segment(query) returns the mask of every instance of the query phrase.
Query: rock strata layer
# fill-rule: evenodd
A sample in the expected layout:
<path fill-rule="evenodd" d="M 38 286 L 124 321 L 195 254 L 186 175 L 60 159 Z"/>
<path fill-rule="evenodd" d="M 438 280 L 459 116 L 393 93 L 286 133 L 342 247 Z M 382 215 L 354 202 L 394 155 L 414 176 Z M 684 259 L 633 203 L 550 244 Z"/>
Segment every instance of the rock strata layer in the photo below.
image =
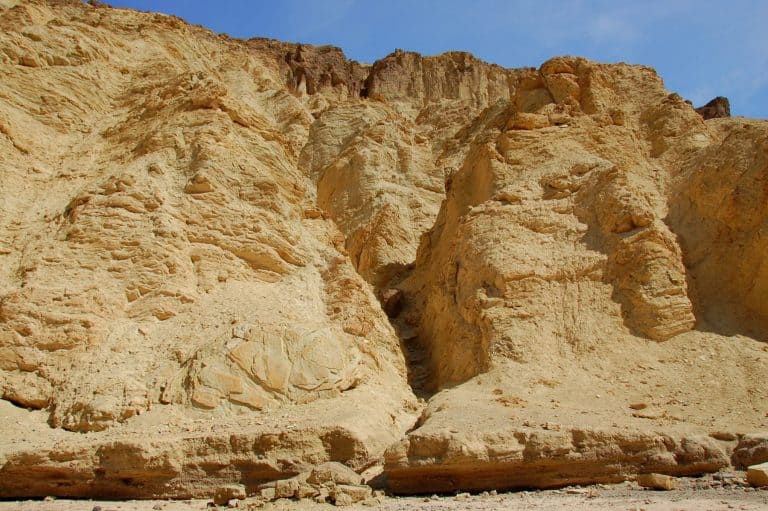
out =
<path fill-rule="evenodd" d="M 341 50 L 262 39 L 236 40 L 167 16 L 68 0 L 0 0 L 0 431 L 0 497 L 215 497 L 218 502 L 263 493 L 351 504 L 371 494 L 356 478 L 328 482 L 344 466 L 358 473 L 383 463 L 377 482 L 401 493 L 558 486 L 629 479 L 641 474 L 691 475 L 763 462 L 768 424 L 768 280 L 764 232 L 768 211 L 768 122 L 731 117 L 726 99 L 695 110 L 647 67 L 557 56 L 536 69 L 506 69 L 458 51 L 430 57 L 400 50 L 370 65 L 348 60 Z"/>

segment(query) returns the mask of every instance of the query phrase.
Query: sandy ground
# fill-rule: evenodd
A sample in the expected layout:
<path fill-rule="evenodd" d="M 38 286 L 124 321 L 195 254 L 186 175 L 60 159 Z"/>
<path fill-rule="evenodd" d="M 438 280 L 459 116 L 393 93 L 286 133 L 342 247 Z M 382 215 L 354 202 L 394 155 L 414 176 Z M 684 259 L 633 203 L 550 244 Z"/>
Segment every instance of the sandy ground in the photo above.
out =
<path fill-rule="evenodd" d="M 616 485 L 598 485 L 541 491 L 524 491 L 505 493 L 460 494 L 447 496 L 386 497 L 349 507 L 350 510 L 413 511 L 487 510 L 539 510 L 543 511 L 564 510 L 678 511 L 724 511 L 733 509 L 747 511 L 768 510 L 768 488 L 753 488 L 743 483 L 743 473 L 737 472 L 713 477 L 679 479 L 679 489 L 672 491 L 656 491 L 640 488 L 636 483 L 628 482 Z M 50 499 L 48 500 L 10 501 L 0 502 L 0 511 L 185 511 L 210 509 L 214 507 L 210 500 L 165 501 L 161 500 L 127 501 L 109 501 Z M 318 511 L 335 509 L 332 504 L 318 504 L 308 500 L 296 501 L 284 499 L 265 504 L 249 499 L 239 502 L 238 509 L 261 509 L 265 511 Z"/>

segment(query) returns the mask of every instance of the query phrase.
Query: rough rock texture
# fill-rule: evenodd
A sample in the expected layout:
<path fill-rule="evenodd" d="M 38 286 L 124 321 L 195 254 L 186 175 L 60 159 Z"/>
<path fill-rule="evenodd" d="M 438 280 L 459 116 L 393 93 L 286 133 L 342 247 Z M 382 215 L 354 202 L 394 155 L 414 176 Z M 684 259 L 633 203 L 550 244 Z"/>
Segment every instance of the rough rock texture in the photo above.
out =
<path fill-rule="evenodd" d="M 0 411 L 0 496 L 175 497 L 212 496 L 223 487 L 252 494 L 269 481 L 286 481 L 330 460 L 359 471 L 385 460 L 383 479 L 398 492 L 550 486 L 634 478 L 637 473 L 696 474 L 755 459 L 744 434 L 768 429 L 768 328 L 766 250 L 768 122 L 737 118 L 705 120 L 649 68 L 558 56 L 536 69 L 505 69 L 457 51 L 429 58 L 399 50 L 370 66 L 347 60 L 341 50 L 260 39 L 234 40 L 170 17 L 66 0 L 0 0 Z M 342 502 L 367 493 L 347 483 Z"/>
<path fill-rule="evenodd" d="M 723 118 L 730 117 L 730 103 L 728 99 L 722 96 L 718 96 L 710 101 L 705 105 L 696 109 L 696 112 L 700 114 L 705 120 L 715 118 Z"/>
<path fill-rule="evenodd" d="M 362 477 L 346 466 L 336 462 L 328 462 L 319 465 L 310 470 L 288 479 L 279 480 L 261 485 L 257 496 L 261 501 L 266 502 L 282 499 L 312 499 L 316 502 L 321 503 L 329 502 L 339 506 L 344 506 L 365 500 L 372 496 L 371 487 L 365 485 Z"/>
<path fill-rule="evenodd" d="M 442 392 L 433 397 L 417 428 L 388 452 L 386 470 L 392 488 L 415 493 L 418 479 L 440 489 L 495 487 L 551 486 L 627 476 L 624 471 L 682 474 L 726 466 L 728 446 L 709 440 L 691 455 L 680 455 L 678 446 L 699 444 L 696 434 L 715 431 L 745 432 L 766 427 L 765 389 L 760 387 L 766 364 L 765 330 L 763 306 L 759 226 L 765 222 L 763 192 L 768 124 L 740 119 L 705 123 L 677 94 L 669 94 L 651 69 L 619 65 L 607 66 L 572 58 L 557 58 L 543 65 L 538 73 L 552 100 L 523 110 L 518 99 L 486 110 L 483 133 L 470 141 L 465 162 L 454 175 L 434 227 L 422 238 L 414 269 L 395 285 L 404 291 L 403 325 L 412 326 L 411 343 L 419 347 L 426 366 L 425 389 Z M 532 441 L 527 425 L 563 431 L 561 440 Z M 647 438 L 649 421 L 663 426 L 665 440 Z M 731 411 L 722 392 L 741 394 L 739 412 Z M 632 410 L 631 403 L 652 401 L 654 410 Z M 573 436 L 611 440 L 581 442 Z M 558 86 L 570 83 L 567 95 Z"/>
<path fill-rule="evenodd" d="M 748 467 L 747 472 L 747 482 L 753 486 L 760 487 L 768 487 L 768 463 L 764 463 L 762 464 Z"/>
<path fill-rule="evenodd" d="M 377 457 L 413 423 L 416 404 L 405 379 L 406 368 L 397 337 L 373 293 L 345 255 L 344 239 L 333 222 L 317 212 L 314 185 L 297 166 L 313 121 L 313 93 L 327 91 L 327 101 L 358 94 L 354 79 L 359 70 L 334 49 L 310 49 L 265 41 L 233 42 L 171 17 L 105 8 L 76 2 L 26 2 L 2 10 L 0 112 L 2 269 L 0 273 L 0 390 L 6 401 L 40 411 L 53 429 L 77 432 L 3 447 L 1 495 L 204 495 L 223 482 L 238 481 L 249 487 L 331 459 L 362 467 Z M 325 80 L 324 70 L 337 68 L 340 80 Z M 314 58 L 288 76 L 284 67 Z"/>
<path fill-rule="evenodd" d="M 640 474 L 637 478 L 637 483 L 642 487 L 658 490 L 664 490 L 669 491 L 677 488 L 677 482 L 675 478 L 667 475 L 661 474 L 651 473 L 649 474 Z"/>
<path fill-rule="evenodd" d="M 759 433 L 757 434 L 750 434 L 744 435 L 739 441 L 733 453 L 732 458 L 733 466 L 742 468 L 763 463 L 768 463 L 768 433 Z"/>

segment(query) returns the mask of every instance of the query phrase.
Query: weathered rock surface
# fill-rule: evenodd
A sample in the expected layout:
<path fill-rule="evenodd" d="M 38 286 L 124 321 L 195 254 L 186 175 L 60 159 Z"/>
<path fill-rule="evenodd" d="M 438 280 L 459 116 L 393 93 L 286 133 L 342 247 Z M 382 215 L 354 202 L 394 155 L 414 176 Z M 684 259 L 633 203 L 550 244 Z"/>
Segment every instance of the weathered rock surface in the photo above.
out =
<path fill-rule="evenodd" d="M 667 475 L 654 473 L 650 473 L 648 474 L 639 474 L 637 478 L 637 483 L 642 487 L 657 490 L 663 490 L 667 491 L 677 489 L 677 482 L 675 478 Z"/>
<path fill-rule="evenodd" d="M 409 435 L 407 442 L 390 451 L 387 458 L 388 484 L 398 493 L 419 493 L 426 487 L 433 491 L 450 492 L 459 489 L 466 490 L 532 488 L 547 488 L 595 482 L 610 483 L 625 480 L 636 469 L 658 471 L 679 475 L 686 475 L 716 471 L 728 465 L 727 457 L 719 447 L 704 437 L 674 437 L 649 433 L 567 429 L 551 431 L 534 428 L 523 428 L 516 430 L 495 430 L 473 437 L 461 431 L 424 431 Z"/>
<path fill-rule="evenodd" d="M 336 224 L 316 212 L 315 186 L 297 165 L 319 101 L 341 101 L 350 93 L 357 99 L 361 67 L 347 61 L 338 49 L 309 48 L 263 41 L 233 42 L 168 16 L 113 9 L 79 2 L 32 2 L 1 9 L 0 152 L 0 233 L 0 386 L 3 398 L 19 406 L 42 410 L 36 419 L 72 433 L 28 436 L 23 427 L 2 442 L 0 495 L 49 495 L 134 497 L 208 495 L 224 483 L 240 483 L 249 488 L 332 459 L 360 468 L 376 458 L 411 425 L 418 408 L 405 379 L 406 368 L 396 335 L 373 292 L 352 266 Z"/>
<path fill-rule="evenodd" d="M 747 470 L 747 482 L 753 486 L 760 487 L 768 487 L 768 463 L 762 463 L 762 464 L 750 466 Z"/>
<path fill-rule="evenodd" d="M 388 451 L 385 470 L 395 491 L 418 492 L 419 485 L 444 490 L 510 487 L 546 487 L 626 477 L 622 470 L 680 475 L 713 470 L 729 464 L 725 447 L 700 435 L 706 431 L 765 429 L 766 417 L 756 395 L 766 396 L 752 375 L 765 373 L 766 346 L 751 339 L 765 339 L 761 269 L 760 236 L 750 236 L 766 218 L 759 186 L 745 184 L 764 174 L 768 124 L 749 120 L 705 122 L 677 95 L 668 93 L 651 69 L 601 65 L 574 58 L 558 58 L 543 65 L 538 74 L 549 99 L 524 109 L 517 98 L 486 110 L 483 133 L 470 141 L 465 161 L 453 175 L 434 227 L 422 237 L 414 268 L 393 286 L 403 290 L 405 304 L 400 323 L 426 366 L 424 387 L 435 394 L 414 431 Z M 726 382 L 747 401 L 749 419 L 734 425 L 720 394 Z M 653 407 L 634 411 L 627 405 L 651 399 Z M 663 426 L 664 441 L 650 425 Z M 695 444 L 690 455 L 677 450 Z M 701 400 L 699 392 L 719 398 Z"/>
<path fill-rule="evenodd" d="M 279 480 L 261 485 L 258 489 L 258 496 L 264 501 L 271 501 L 281 499 L 311 499 L 319 503 L 329 502 L 339 506 L 347 506 L 367 499 L 372 496 L 372 488 L 364 484 L 361 476 L 344 465 L 336 462 L 326 462 L 291 478 Z"/>
<path fill-rule="evenodd" d="M 696 112 L 700 114 L 705 120 L 716 118 L 725 118 L 730 117 L 730 103 L 728 99 L 722 96 L 718 96 L 710 101 L 705 105 L 696 109 Z"/>
<path fill-rule="evenodd" d="M 632 478 L 638 473 L 697 474 L 756 462 L 763 452 L 757 431 L 768 431 L 768 308 L 766 250 L 768 122 L 699 114 L 646 67 L 558 56 L 536 69 L 505 69 L 457 51 L 429 58 L 400 50 L 370 65 L 349 61 L 340 50 L 261 39 L 233 40 L 171 17 L 67 0 L 2 0 L 0 4 L 0 387 L 0 496 L 205 497 L 230 498 L 265 492 L 276 498 L 314 498 L 348 505 L 371 493 L 355 474 L 385 459 L 384 481 L 401 493 L 565 485 Z"/>
<path fill-rule="evenodd" d="M 231 500 L 241 500 L 246 498 L 246 491 L 244 485 L 234 484 L 226 484 L 216 489 L 213 496 L 214 505 L 221 506 L 227 505 Z"/>
<path fill-rule="evenodd" d="M 749 434 L 743 436 L 739 441 L 732 455 L 732 461 L 734 466 L 742 468 L 763 463 L 768 463 L 768 432 L 763 433 Z"/>

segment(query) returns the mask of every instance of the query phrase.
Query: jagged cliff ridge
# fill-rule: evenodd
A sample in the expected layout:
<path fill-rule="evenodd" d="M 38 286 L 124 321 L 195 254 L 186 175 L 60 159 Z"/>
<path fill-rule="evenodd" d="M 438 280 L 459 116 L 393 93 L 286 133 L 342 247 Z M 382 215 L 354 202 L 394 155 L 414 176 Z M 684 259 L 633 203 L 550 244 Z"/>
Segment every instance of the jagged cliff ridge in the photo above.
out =
<path fill-rule="evenodd" d="M 239 483 L 250 493 L 266 481 L 290 477 L 324 461 L 340 461 L 359 471 L 383 461 L 389 488 L 401 492 L 559 485 L 575 482 L 618 481 L 644 471 L 690 474 L 716 470 L 753 452 L 760 437 L 740 435 L 767 429 L 766 275 L 763 263 L 768 122 L 743 119 L 703 119 L 681 97 L 669 93 L 651 68 L 556 57 L 536 69 L 507 70 L 459 52 L 430 57 L 399 51 L 369 66 L 348 61 L 338 49 L 260 40 L 230 40 L 171 17 L 80 3 L 5 0 L 0 9 L 0 233 L 0 378 L 3 439 L 0 443 L 0 497 L 47 495 L 135 497 L 209 495 L 222 483 Z"/>

